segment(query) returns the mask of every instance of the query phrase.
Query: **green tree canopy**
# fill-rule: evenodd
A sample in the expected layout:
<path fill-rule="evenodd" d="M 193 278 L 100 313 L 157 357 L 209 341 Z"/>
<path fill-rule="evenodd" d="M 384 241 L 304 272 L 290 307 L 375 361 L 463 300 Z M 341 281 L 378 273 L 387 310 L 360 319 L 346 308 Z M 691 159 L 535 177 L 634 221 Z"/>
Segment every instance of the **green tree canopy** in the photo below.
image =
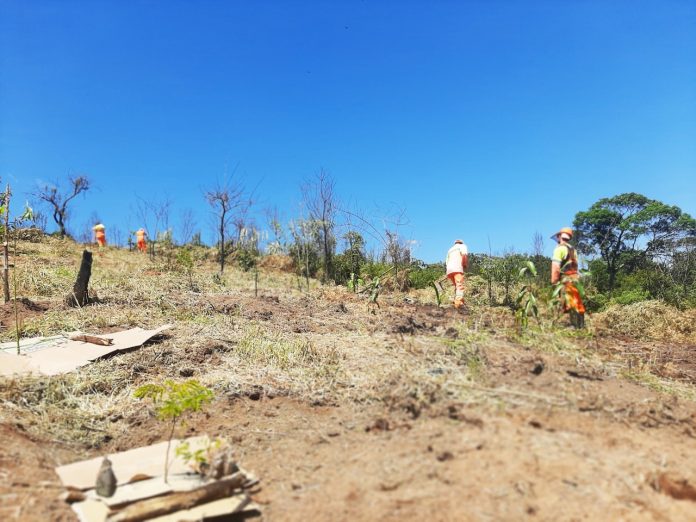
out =
<path fill-rule="evenodd" d="M 634 262 L 647 258 L 656 258 L 672 253 L 685 239 L 696 237 L 696 220 L 676 206 L 671 206 L 636 193 L 626 193 L 609 198 L 604 198 L 596 202 L 586 211 L 577 213 L 573 222 L 579 251 L 585 254 L 599 254 L 606 264 L 609 281 L 609 290 L 613 289 L 617 273 Z"/>

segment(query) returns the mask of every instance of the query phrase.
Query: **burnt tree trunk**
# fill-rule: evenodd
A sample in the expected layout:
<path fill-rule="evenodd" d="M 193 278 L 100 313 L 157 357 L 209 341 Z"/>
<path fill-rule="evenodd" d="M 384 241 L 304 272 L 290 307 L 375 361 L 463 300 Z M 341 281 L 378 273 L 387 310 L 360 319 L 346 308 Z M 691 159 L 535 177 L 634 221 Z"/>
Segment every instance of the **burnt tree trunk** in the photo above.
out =
<path fill-rule="evenodd" d="M 76 281 L 74 285 L 72 294 L 66 297 L 66 303 L 70 306 L 86 306 L 90 301 L 88 290 L 89 281 L 91 276 L 92 260 L 92 253 L 87 250 L 84 250 L 82 256 L 81 264 Z"/>

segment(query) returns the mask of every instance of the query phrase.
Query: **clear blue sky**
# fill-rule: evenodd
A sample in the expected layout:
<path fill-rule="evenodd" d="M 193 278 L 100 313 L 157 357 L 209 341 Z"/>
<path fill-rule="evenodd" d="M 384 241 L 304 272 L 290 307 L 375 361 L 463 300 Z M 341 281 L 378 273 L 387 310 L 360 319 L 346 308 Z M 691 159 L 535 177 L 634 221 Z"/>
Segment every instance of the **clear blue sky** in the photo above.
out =
<path fill-rule="evenodd" d="M 106 226 L 132 230 L 140 226 L 132 211 L 137 196 L 153 199 L 170 197 L 174 230 L 181 210 L 191 208 L 208 238 L 208 209 L 201 193 L 235 166 L 248 186 L 257 186 L 258 209 L 277 204 L 287 220 L 297 215 L 300 182 L 323 167 L 335 177 L 339 196 L 381 215 L 398 206 L 405 209 L 411 223 L 401 231 L 418 242 L 415 256 L 430 261 L 440 260 L 455 237 L 463 238 L 472 251 L 487 251 L 489 236 L 494 252 L 509 247 L 529 251 L 535 230 L 548 236 L 599 198 L 633 190 L 696 213 L 696 1 L 358 1 L 154 1 L 0 0 L 0 175 L 24 200 L 38 181 L 54 181 L 79 172 L 89 175 L 96 188 L 76 203 L 71 223 L 75 230 L 96 210 Z"/>

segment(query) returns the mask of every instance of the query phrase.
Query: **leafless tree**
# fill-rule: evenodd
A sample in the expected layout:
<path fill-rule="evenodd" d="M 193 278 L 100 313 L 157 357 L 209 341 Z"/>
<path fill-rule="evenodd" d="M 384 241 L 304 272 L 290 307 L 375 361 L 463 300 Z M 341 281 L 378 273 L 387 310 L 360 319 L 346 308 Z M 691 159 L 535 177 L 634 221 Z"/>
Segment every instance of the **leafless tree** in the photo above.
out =
<path fill-rule="evenodd" d="M 338 208 L 335 193 L 335 182 L 329 173 L 322 168 L 313 179 L 306 181 L 302 188 L 303 199 L 309 213 L 310 219 L 318 223 L 320 232 L 319 236 L 322 248 L 323 262 L 323 271 L 322 280 L 325 281 L 334 278 L 334 265 L 333 260 L 336 244 L 335 232 L 336 218 Z"/>
<path fill-rule="evenodd" d="M 192 209 L 188 208 L 181 213 L 180 224 L 180 231 L 179 238 L 182 245 L 186 245 L 190 242 L 197 224 Z"/>
<path fill-rule="evenodd" d="M 224 273 L 225 261 L 234 248 L 234 242 L 229 239 L 231 225 L 239 226 L 238 221 L 240 216 L 244 216 L 252 203 L 243 185 L 236 181 L 230 180 L 218 184 L 205 192 L 205 197 L 212 210 L 218 242 L 218 252 L 220 267 L 220 274 Z"/>
<path fill-rule="evenodd" d="M 265 210 L 266 221 L 272 235 L 272 240 L 267 245 L 266 249 L 268 254 L 283 254 L 287 252 L 288 246 L 285 230 L 282 224 L 278 209 L 276 206 Z"/>
<path fill-rule="evenodd" d="M 155 246 L 159 236 L 163 232 L 167 231 L 169 227 L 169 217 L 171 202 L 169 198 L 165 198 L 161 200 L 146 200 L 137 196 L 136 209 L 136 213 L 141 222 L 141 226 L 146 230 L 148 241 L 148 251 L 151 258 L 154 258 L 156 254 Z"/>
<path fill-rule="evenodd" d="M 544 238 L 542 234 L 538 231 L 536 231 L 533 236 L 532 243 L 532 253 L 535 258 L 543 257 L 544 251 Z"/>
<path fill-rule="evenodd" d="M 112 244 L 120 249 L 123 245 L 123 234 L 121 229 L 117 227 L 112 227 L 111 230 Z"/>
<path fill-rule="evenodd" d="M 52 185 L 46 184 L 37 188 L 33 195 L 47 204 L 53 213 L 52 217 L 58 227 L 58 231 L 61 238 L 67 236 L 66 226 L 66 222 L 68 218 L 68 204 L 80 194 L 89 190 L 91 186 L 89 179 L 85 176 L 69 177 L 69 183 L 70 187 L 65 191 L 61 191 L 58 182 Z"/>
<path fill-rule="evenodd" d="M 39 211 L 35 211 L 33 215 L 32 223 L 34 227 L 45 233 L 46 232 L 47 224 L 48 219 L 45 213 Z"/>
<path fill-rule="evenodd" d="M 95 241 L 94 236 L 93 228 L 96 224 L 101 223 L 100 217 L 96 211 L 92 211 L 87 219 L 80 228 L 76 232 L 73 227 L 73 232 L 77 241 L 84 244 L 90 244 Z"/>

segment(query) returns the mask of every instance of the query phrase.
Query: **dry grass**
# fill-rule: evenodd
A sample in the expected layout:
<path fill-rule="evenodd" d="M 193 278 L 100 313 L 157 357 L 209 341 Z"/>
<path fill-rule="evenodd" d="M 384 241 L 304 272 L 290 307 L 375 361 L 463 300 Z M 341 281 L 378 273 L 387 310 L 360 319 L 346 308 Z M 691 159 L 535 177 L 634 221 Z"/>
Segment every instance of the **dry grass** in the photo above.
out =
<path fill-rule="evenodd" d="M 453 318 L 437 330 L 395 336 L 383 322 L 398 314 L 406 296 L 411 301 L 435 304 L 432 288 L 407 295 L 384 293 L 376 324 L 363 299 L 340 287 L 324 287 L 314 280 L 310 294 L 298 288 L 298 280 L 275 261 L 259 272 L 259 293 L 274 298 L 263 302 L 272 310 L 276 301 L 284 310 L 310 314 L 317 325 L 329 325 L 317 331 L 294 330 L 283 318 L 263 322 L 249 314 L 260 301 L 254 298 L 254 274 L 230 267 L 221 278 L 213 261 L 199 259 L 191 275 L 162 258 L 152 262 L 148 257 L 114 248 L 94 258 L 92 286 L 102 303 L 81 309 L 63 307 L 62 298 L 69 290 L 78 269 L 82 246 L 48 237 L 39 243 L 22 243 L 17 272 L 20 296 L 50 302 L 50 312 L 24 322 L 25 335 L 52 335 L 78 330 L 97 332 L 137 326 L 148 328 L 171 322 L 176 326 L 162 339 L 137 350 L 91 364 L 75 373 L 50 379 L 23 378 L 0 381 L 3 421 L 21 422 L 39 435 L 94 448 L 129 429 L 129 419 L 145 414 L 132 393 L 138 385 L 167 378 L 181 379 L 193 375 L 222 398 L 261 389 L 264 393 L 290 395 L 315 403 L 382 403 L 409 411 L 412 415 L 438 402 L 509 404 L 514 399 L 486 389 L 487 350 L 514 347 L 600 364 L 586 346 L 594 331 L 578 333 L 553 326 L 550 320 L 519 335 L 509 308 L 485 306 L 487 296 L 474 293 L 468 303 L 470 311 L 464 320 Z M 676 334 L 679 339 L 693 339 L 693 318 L 655 302 L 598 314 L 596 322 L 631 336 Z M 654 388 L 656 382 L 644 371 L 625 376 Z M 328 313 L 339 303 L 346 303 L 353 315 L 336 316 Z M 456 338 L 443 336 L 447 327 L 456 331 Z M 340 327 L 350 321 L 351 330 Z M 660 387 L 670 383 L 660 379 Z"/>
<path fill-rule="evenodd" d="M 677 309 L 659 301 L 648 301 L 627 305 L 616 305 L 603 312 L 596 314 L 595 317 L 598 333 L 614 335 L 623 335 L 641 339 L 648 339 L 689 343 L 696 343 L 696 309 L 681 311 Z"/>

